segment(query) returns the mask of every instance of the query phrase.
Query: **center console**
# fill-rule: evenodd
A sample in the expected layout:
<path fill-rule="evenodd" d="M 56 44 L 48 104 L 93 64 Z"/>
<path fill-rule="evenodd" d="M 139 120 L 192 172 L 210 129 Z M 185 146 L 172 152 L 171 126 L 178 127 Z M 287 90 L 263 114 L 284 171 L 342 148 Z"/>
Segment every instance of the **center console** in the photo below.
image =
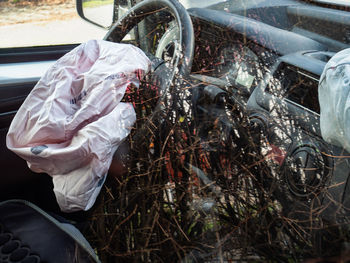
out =
<path fill-rule="evenodd" d="M 307 212 L 313 213 L 314 209 L 318 209 L 317 217 L 321 215 L 323 222 L 336 223 L 344 223 L 348 220 L 350 204 L 350 186 L 349 182 L 350 160 L 350 154 L 343 149 L 329 144 L 322 139 L 320 128 L 320 106 L 318 102 L 318 81 L 326 63 L 333 54 L 329 52 L 300 52 L 282 57 L 274 66 L 271 71 L 254 91 L 248 101 L 247 108 L 252 125 L 260 135 L 257 142 L 270 165 L 274 179 L 279 185 L 276 189 L 276 199 L 281 202 L 286 213 L 294 213 L 296 208 L 293 204 L 299 203 L 298 209 Z"/>

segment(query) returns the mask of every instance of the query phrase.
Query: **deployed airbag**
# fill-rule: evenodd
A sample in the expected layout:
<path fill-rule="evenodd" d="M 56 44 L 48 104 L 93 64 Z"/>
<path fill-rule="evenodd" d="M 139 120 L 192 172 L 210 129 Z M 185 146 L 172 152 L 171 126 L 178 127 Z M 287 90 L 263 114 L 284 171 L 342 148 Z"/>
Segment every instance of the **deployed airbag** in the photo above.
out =
<path fill-rule="evenodd" d="M 115 151 L 129 132 L 136 119 L 135 112 L 131 104 L 120 102 L 129 84 L 139 86 L 139 81 L 148 71 L 150 67 L 150 61 L 141 50 L 131 45 L 114 43 L 105 41 L 92 40 L 77 47 L 57 61 L 43 76 L 28 96 L 16 115 L 12 122 L 7 135 L 7 147 L 26 160 L 30 169 L 36 172 L 43 172 L 52 176 L 56 198 L 62 211 L 68 212 L 89 209 L 93 204 L 104 182 Z"/>
<path fill-rule="evenodd" d="M 324 140 L 334 145 L 345 148 L 350 153 L 350 49 L 346 49 L 339 52 L 332 57 L 326 65 L 320 79 L 319 88 L 320 118 L 321 133 Z"/>

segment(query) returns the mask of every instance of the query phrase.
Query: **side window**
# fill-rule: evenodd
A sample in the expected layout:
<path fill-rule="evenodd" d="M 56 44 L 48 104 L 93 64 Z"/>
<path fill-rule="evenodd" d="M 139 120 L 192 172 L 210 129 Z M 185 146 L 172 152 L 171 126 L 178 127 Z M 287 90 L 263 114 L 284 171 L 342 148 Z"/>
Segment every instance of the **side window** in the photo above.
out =
<path fill-rule="evenodd" d="M 75 0 L 0 0 L 0 48 L 19 47 L 42 46 L 80 43 L 92 39 L 102 39 L 107 30 L 93 25 L 85 21 L 78 16 L 75 5 Z"/>

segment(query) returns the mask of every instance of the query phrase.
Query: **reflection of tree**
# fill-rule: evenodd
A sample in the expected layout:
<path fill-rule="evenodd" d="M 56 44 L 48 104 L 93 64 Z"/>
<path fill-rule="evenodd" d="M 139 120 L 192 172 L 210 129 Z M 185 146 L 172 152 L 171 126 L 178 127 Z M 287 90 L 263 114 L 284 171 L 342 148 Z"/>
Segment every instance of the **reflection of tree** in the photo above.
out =
<path fill-rule="evenodd" d="M 250 120 L 244 107 L 222 90 L 208 95 L 208 83 L 197 82 L 191 85 L 180 77 L 159 101 L 159 90 L 151 89 L 155 85 L 145 82 L 142 90 L 131 92 L 126 99 L 134 103 L 138 120 L 129 142 L 131 154 L 127 156 L 127 172 L 118 177 L 109 177 L 99 203 L 92 217 L 92 223 L 88 232 L 90 241 L 96 247 L 103 262 L 170 262 L 237 261 L 241 260 L 254 261 L 298 262 L 310 258 L 339 254 L 345 242 L 349 240 L 348 222 L 342 206 L 333 202 L 337 207 L 337 215 L 345 220 L 340 226 L 328 221 L 321 215 L 326 207 L 322 205 L 321 196 L 330 195 L 322 179 L 318 187 L 303 189 L 296 197 L 286 182 L 290 170 L 299 176 L 303 172 L 302 167 L 293 167 L 295 163 L 281 146 L 286 140 L 283 131 L 298 139 L 302 137 L 301 130 L 278 99 L 271 100 L 275 125 L 275 142 L 279 141 L 280 145 L 271 145 L 267 134 L 262 134 L 259 125 Z M 220 45 L 211 44 L 208 38 L 202 38 L 206 45 L 200 45 L 202 57 L 194 68 L 198 72 L 205 73 L 215 70 L 215 74 L 224 76 L 227 72 L 216 64 Z M 284 88 L 280 81 L 275 81 L 270 90 Z M 305 178 L 293 178 L 297 185 L 305 186 Z M 234 65 L 235 57 L 227 57 L 221 64 L 230 63 Z M 266 70 L 262 67 L 256 70 L 261 78 Z M 322 161 L 324 153 L 318 153 Z M 303 195 L 305 191 L 312 194 Z"/>

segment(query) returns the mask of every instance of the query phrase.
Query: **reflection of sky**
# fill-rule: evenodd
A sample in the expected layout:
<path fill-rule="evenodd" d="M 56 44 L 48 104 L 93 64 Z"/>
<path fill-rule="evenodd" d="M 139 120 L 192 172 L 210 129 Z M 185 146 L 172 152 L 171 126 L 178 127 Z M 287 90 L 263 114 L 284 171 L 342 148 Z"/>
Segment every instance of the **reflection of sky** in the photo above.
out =
<path fill-rule="evenodd" d="M 194 7 L 201 8 L 209 6 L 217 3 L 224 2 L 223 0 L 180 0 L 180 3 L 186 8 L 190 8 Z"/>
<path fill-rule="evenodd" d="M 41 62 L 36 62 L 18 63 L 0 64 L 0 85 L 11 82 L 11 83 L 19 81 L 33 80 L 38 79 L 47 71 L 47 69 L 55 63 L 55 61 L 45 61 Z"/>
<path fill-rule="evenodd" d="M 349 6 L 350 4 L 350 0 L 317 0 L 317 2 L 336 4 Z"/>

